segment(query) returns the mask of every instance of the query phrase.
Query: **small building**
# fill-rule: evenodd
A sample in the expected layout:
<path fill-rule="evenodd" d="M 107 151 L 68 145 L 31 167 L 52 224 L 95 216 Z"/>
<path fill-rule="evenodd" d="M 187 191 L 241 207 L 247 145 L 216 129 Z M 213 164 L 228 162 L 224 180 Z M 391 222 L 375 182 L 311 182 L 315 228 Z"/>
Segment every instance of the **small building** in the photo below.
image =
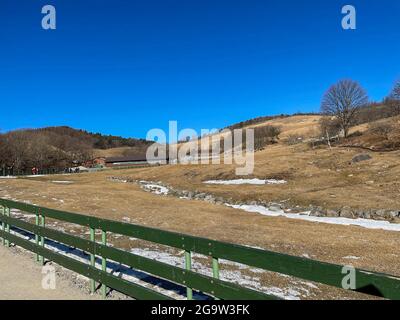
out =
<path fill-rule="evenodd" d="M 137 155 L 118 157 L 109 157 L 105 158 L 105 166 L 109 167 L 128 166 L 137 166 L 148 165 L 161 164 L 160 161 L 148 159 L 146 158 L 146 154 L 139 154 L 141 155 Z M 167 164 L 168 163 L 168 159 L 166 159 Z"/>
<path fill-rule="evenodd" d="M 105 157 L 98 157 L 84 162 L 82 165 L 89 168 L 98 167 L 104 167 L 105 165 Z"/>
<path fill-rule="evenodd" d="M 104 157 L 99 157 L 94 159 L 93 158 L 92 164 L 94 167 L 99 166 L 105 166 L 106 164 L 106 158 Z"/>

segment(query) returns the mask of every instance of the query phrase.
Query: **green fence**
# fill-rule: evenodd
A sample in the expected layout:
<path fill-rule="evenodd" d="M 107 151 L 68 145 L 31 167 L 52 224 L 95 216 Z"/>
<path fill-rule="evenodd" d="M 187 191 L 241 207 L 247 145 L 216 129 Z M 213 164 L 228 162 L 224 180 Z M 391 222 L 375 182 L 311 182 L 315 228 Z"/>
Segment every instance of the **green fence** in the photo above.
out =
<path fill-rule="evenodd" d="M 32 168 L 22 169 L 16 169 L 12 168 L 0 167 L 0 176 L 24 176 L 33 175 L 32 170 Z M 60 174 L 65 173 L 65 168 L 47 168 L 43 169 L 38 169 L 37 175 L 41 175 Z"/>
<path fill-rule="evenodd" d="M 47 259 L 91 279 L 90 284 L 91 292 L 95 291 L 95 281 L 101 284 L 101 292 L 105 298 L 107 287 L 138 299 L 172 299 L 158 292 L 116 276 L 107 271 L 106 266 L 107 260 L 116 262 L 187 288 L 186 293 L 188 299 L 193 299 L 193 289 L 217 299 L 245 300 L 254 299 L 279 299 L 276 297 L 219 279 L 219 259 L 222 259 L 335 287 L 342 288 L 342 281 L 347 274 L 343 272 L 345 266 L 325 263 L 302 258 L 203 238 L 120 222 L 46 208 L 4 199 L 0 199 L 0 236 L 4 245 L 9 247 L 11 243 L 36 253 L 38 260 L 43 263 Z M 136 238 L 179 249 L 184 251 L 185 268 L 181 268 L 135 254 L 107 245 L 107 236 L 112 233 Z M 351 290 L 389 299 L 400 299 L 400 278 L 389 275 L 355 269 L 355 285 Z M 89 239 L 68 234 L 46 227 L 46 217 L 87 227 L 90 235 Z M 86 264 L 68 256 L 55 252 L 44 245 L 46 239 L 84 251 L 90 255 Z M 212 274 L 207 276 L 191 271 L 193 252 L 211 257 Z M 15 209 L 36 215 L 35 224 L 14 217 L 10 209 Z M 12 230 L 23 230 L 35 235 L 34 241 L 24 239 Z M 97 242 L 95 238 L 95 230 L 101 231 L 101 241 Z M 96 267 L 95 258 L 100 258 L 102 262 L 101 269 Z"/>

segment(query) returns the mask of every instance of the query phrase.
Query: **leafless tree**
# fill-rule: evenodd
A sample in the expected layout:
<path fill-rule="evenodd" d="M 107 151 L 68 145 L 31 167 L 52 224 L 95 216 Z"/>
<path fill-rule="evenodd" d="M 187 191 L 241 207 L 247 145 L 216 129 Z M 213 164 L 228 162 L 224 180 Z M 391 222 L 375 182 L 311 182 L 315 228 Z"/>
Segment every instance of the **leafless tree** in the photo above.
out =
<path fill-rule="evenodd" d="M 339 122 L 345 138 L 348 137 L 349 130 L 355 119 L 358 110 L 368 103 L 368 97 L 365 90 L 359 85 L 359 83 L 352 80 L 342 80 L 330 87 L 323 97 L 321 105 L 321 111 L 326 115 L 335 116 Z"/>
<path fill-rule="evenodd" d="M 395 115 L 400 115 L 400 80 L 398 80 L 395 84 L 395 85 L 391 93 L 387 99 L 388 103 L 392 109 Z"/>
<path fill-rule="evenodd" d="M 1 140 L 0 147 L 2 155 L 0 159 L 3 163 L 9 167 L 13 167 L 14 169 L 19 170 L 23 168 L 25 163 L 25 159 L 28 157 L 29 151 L 29 139 L 22 130 L 18 130 L 13 132 L 2 135 Z"/>

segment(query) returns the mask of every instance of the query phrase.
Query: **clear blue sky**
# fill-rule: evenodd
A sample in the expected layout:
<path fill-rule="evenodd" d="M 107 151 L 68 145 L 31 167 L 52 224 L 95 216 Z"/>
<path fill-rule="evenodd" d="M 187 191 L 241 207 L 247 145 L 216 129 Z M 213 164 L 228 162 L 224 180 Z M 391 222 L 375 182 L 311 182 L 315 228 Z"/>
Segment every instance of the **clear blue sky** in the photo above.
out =
<path fill-rule="evenodd" d="M 143 138 L 151 128 L 166 128 L 169 120 L 177 120 L 180 128 L 220 128 L 236 122 L 259 116 L 286 113 L 318 111 L 322 94 L 333 83 L 342 78 L 352 78 L 361 82 L 373 100 L 380 100 L 387 94 L 395 79 L 400 77 L 400 0 L 366 0 L 362 1 L 310 0 L 228 0 L 61 0 L 30 1 L 0 0 L 0 129 L 7 130 L 18 128 L 66 125 L 91 131 Z M 354 4 L 357 10 L 357 31 L 344 31 L 341 27 L 341 7 L 346 4 Z M 41 7 L 46 4 L 53 4 L 57 10 L 57 31 L 46 31 L 41 28 Z"/>

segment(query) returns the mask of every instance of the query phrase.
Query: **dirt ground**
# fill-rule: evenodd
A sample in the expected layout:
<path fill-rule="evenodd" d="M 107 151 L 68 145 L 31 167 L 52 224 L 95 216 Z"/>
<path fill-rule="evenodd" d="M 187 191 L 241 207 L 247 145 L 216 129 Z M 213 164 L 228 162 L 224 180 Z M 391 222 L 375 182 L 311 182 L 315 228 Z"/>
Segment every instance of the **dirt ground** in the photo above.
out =
<path fill-rule="evenodd" d="M 56 277 L 55 289 L 43 289 L 42 284 L 43 279 L 42 268 L 39 264 L 34 262 L 33 255 L 21 254 L 12 249 L 0 246 L 0 281 L 2 290 L 0 290 L 0 300 L 89 300 L 98 299 L 98 297 L 86 294 L 77 288 L 71 286 L 69 282 L 59 277 Z"/>

